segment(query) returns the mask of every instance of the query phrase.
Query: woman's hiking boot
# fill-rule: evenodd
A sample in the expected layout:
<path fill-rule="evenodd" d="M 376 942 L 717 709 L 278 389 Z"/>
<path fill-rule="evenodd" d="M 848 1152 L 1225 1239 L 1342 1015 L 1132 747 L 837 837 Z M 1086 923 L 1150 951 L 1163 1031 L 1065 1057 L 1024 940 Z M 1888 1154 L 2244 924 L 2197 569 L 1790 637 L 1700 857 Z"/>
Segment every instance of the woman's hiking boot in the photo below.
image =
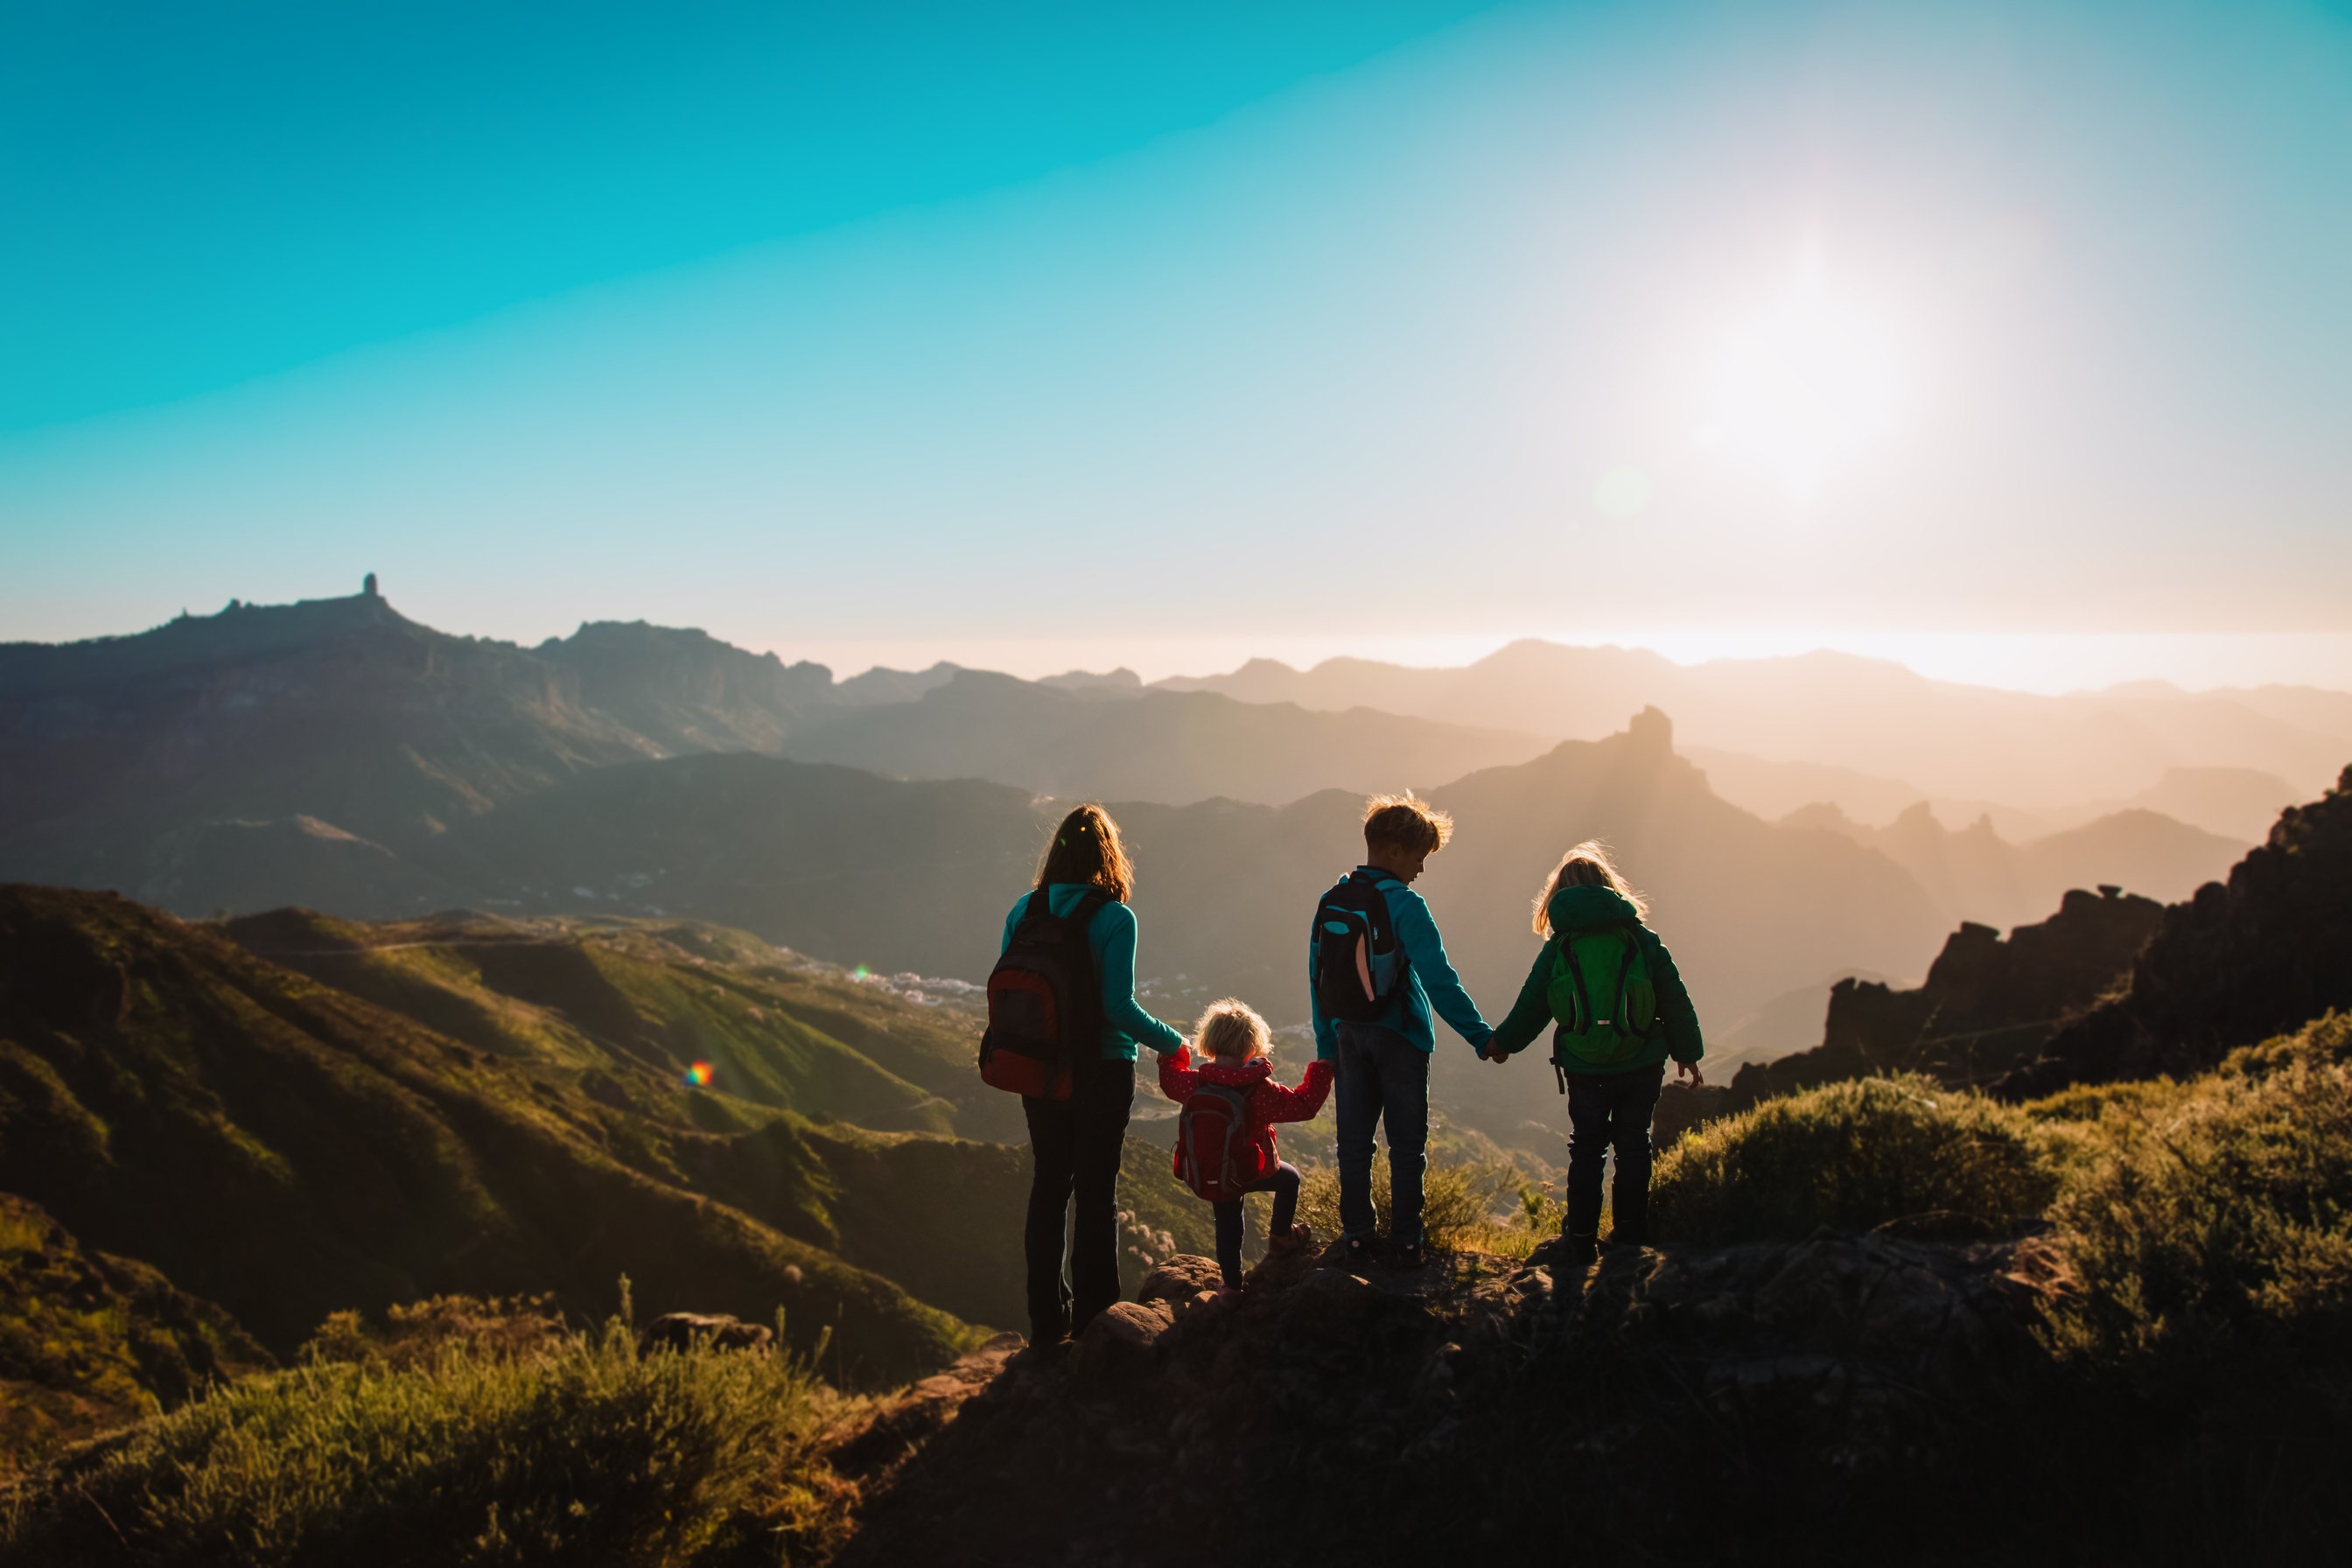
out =
<path fill-rule="evenodd" d="M 1269 1254 L 1277 1257 L 1292 1256 L 1311 1249 L 1315 1237 L 1311 1227 L 1302 1224 L 1295 1224 L 1283 1233 L 1271 1237 L 1268 1246 Z"/>

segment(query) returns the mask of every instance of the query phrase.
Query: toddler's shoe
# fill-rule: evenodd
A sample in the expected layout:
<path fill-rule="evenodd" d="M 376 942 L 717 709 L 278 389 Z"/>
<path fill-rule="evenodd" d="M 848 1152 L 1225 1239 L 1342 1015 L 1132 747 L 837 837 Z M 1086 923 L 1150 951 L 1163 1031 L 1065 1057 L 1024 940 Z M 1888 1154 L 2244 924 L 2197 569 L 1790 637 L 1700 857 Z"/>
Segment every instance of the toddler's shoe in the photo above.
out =
<path fill-rule="evenodd" d="M 1311 1228 L 1304 1224 L 1291 1226 L 1286 1231 L 1270 1238 L 1268 1251 L 1273 1256 L 1291 1256 L 1312 1248 L 1315 1237 Z"/>

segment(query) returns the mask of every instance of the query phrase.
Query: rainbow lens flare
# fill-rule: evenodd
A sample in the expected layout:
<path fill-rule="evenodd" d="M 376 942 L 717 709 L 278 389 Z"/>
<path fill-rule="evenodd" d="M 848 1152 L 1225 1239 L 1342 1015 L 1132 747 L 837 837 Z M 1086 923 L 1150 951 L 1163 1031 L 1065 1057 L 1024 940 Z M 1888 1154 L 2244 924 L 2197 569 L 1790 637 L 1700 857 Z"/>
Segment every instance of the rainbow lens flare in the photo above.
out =
<path fill-rule="evenodd" d="M 685 1074 L 685 1082 L 692 1087 L 706 1087 L 711 1082 L 715 1070 L 711 1063 L 705 1061 L 696 1061 L 689 1066 Z"/>

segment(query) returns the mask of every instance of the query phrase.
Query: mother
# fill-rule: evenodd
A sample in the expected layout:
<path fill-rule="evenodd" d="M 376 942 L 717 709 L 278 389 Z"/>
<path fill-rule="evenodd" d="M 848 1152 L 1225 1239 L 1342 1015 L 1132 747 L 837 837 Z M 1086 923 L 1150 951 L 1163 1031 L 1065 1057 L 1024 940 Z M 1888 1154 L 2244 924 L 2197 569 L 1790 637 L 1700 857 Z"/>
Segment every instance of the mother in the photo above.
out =
<path fill-rule="evenodd" d="M 1047 842 L 1034 889 L 1014 901 L 1004 923 L 1004 947 L 1042 894 L 1052 915 L 1067 920 L 1093 902 L 1086 931 L 1101 1001 L 1100 1049 L 1082 1054 L 1074 1069 L 1071 1096 L 1064 1100 L 1023 1097 L 1033 1160 L 1033 1180 L 1024 1236 L 1031 1344 L 1047 1347 L 1083 1329 L 1118 1298 L 1117 1190 L 1124 1138 L 1134 1097 L 1139 1041 L 1165 1056 L 1183 1047 L 1183 1035 L 1140 1007 L 1133 994 L 1138 926 L 1129 904 L 1134 876 L 1115 823 L 1100 806 L 1087 803 L 1069 812 Z M 1064 1277 L 1065 1212 L 1076 1192 L 1075 1234 L 1067 1238 L 1070 1275 Z"/>

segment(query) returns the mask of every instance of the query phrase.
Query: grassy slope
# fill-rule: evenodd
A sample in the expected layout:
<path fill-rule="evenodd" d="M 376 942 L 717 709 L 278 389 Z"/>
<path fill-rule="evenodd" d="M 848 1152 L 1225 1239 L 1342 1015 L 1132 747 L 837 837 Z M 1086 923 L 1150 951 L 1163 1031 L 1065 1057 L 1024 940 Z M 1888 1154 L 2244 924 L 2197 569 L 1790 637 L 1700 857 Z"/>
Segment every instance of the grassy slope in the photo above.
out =
<path fill-rule="evenodd" d="M 268 1344 L 290 1346 L 336 1308 L 370 1308 L 443 1290 L 501 1293 L 551 1289 L 574 1310 L 608 1306 L 616 1276 L 631 1274 L 647 1308 L 719 1310 L 762 1319 L 785 1307 L 801 1341 L 838 1323 L 840 1365 L 865 1376 L 897 1376 L 935 1365 L 970 1341 L 971 1330 L 888 1284 L 684 1184 L 684 1171 L 719 1133 L 583 1094 L 559 1071 L 488 1055 L 391 1011 L 256 959 L 215 934 L 109 897 L 16 888 L 0 891 L 0 946 L 10 957 L 0 1005 L 0 1186 L 34 1196 L 90 1243 L 147 1259 L 230 1310 Z"/>
<path fill-rule="evenodd" d="M 268 1364 L 270 1358 L 221 1309 L 176 1290 L 161 1273 L 145 1265 L 87 1251 L 37 1205 L 0 1193 L 0 1481 L 5 1481 L 16 1461 L 36 1462 L 58 1446 L 184 1401 L 216 1378 L 232 1377 Z"/>
<path fill-rule="evenodd" d="M 396 1011 L 485 1051 L 577 1072 L 615 1073 L 646 1089 L 677 1086 L 693 1063 L 709 1063 L 716 1087 L 751 1103 L 890 1129 L 946 1131 L 954 1118 L 950 1105 L 797 1016 L 773 978 L 743 962 L 754 954 L 773 969 L 774 951 L 723 931 L 695 941 L 689 929 L 455 920 L 359 925 L 293 910 L 227 923 L 226 933 L 254 952 Z"/>

